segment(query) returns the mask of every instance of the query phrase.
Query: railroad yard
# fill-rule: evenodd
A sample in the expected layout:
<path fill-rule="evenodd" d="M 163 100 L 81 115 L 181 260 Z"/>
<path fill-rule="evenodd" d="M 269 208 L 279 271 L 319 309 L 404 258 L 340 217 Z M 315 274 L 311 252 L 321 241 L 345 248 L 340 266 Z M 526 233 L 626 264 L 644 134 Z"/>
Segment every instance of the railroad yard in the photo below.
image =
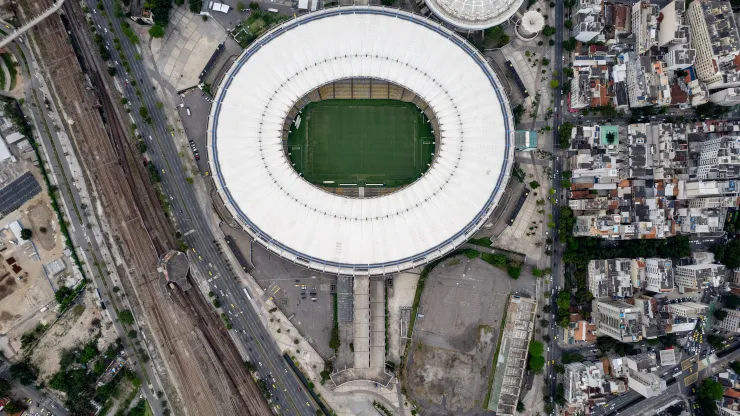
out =
<path fill-rule="evenodd" d="M 63 6 L 69 26 L 56 14 L 35 27 L 28 35 L 37 47 L 53 91 L 53 99 L 64 112 L 65 128 L 72 138 L 77 155 L 85 168 L 85 179 L 92 187 L 99 221 L 103 224 L 102 231 L 107 238 L 106 244 L 117 262 L 106 266 L 108 276 L 100 276 L 111 281 L 118 275 L 147 340 L 154 340 L 160 355 L 153 348 L 149 352 L 153 359 L 171 406 L 187 414 L 244 414 L 259 415 L 271 413 L 247 371 L 222 322 L 196 287 L 184 293 L 178 287 L 164 287 L 157 272 L 158 257 L 176 246 L 175 231 L 165 216 L 143 165 L 118 95 L 110 78 L 100 78 L 106 70 L 98 55 L 79 3 L 68 2 Z M 51 0 L 20 3 L 30 16 L 51 5 Z M 69 29 L 80 56 L 82 67 L 66 35 Z"/>

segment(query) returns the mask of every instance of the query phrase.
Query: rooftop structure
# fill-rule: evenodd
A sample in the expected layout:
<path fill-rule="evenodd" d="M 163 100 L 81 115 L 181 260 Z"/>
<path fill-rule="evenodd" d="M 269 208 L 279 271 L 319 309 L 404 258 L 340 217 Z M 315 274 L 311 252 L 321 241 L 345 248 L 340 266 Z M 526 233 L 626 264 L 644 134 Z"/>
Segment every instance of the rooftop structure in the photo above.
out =
<path fill-rule="evenodd" d="M 659 360 L 661 366 L 675 366 L 678 362 L 676 354 L 676 349 L 667 349 L 659 351 Z"/>
<path fill-rule="evenodd" d="M 667 386 L 666 381 L 661 378 L 656 374 L 637 371 L 630 369 L 628 372 L 628 385 L 629 389 L 634 391 L 646 398 L 651 398 L 659 395 L 666 390 Z"/>
<path fill-rule="evenodd" d="M 633 370 L 643 372 L 651 372 L 656 371 L 658 367 L 657 362 L 656 356 L 654 352 L 647 352 L 625 357 L 625 362 L 628 367 Z"/>
<path fill-rule="evenodd" d="M 695 164 L 696 168 L 690 172 L 695 175 L 697 179 L 722 179 L 740 176 L 740 134 L 734 134 L 730 136 L 715 134 L 710 134 L 703 137 L 704 140 L 699 142 L 690 142 L 690 147 L 693 153 L 699 156 Z"/>
<path fill-rule="evenodd" d="M 728 313 L 724 320 L 719 320 L 713 317 L 713 322 L 712 326 L 716 328 L 720 328 L 729 331 L 736 332 L 740 332 L 740 311 L 735 310 L 726 308 L 721 309 Z"/>
<path fill-rule="evenodd" d="M 624 298 L 631 297 L 633 293 L 631 271 L 632 260 L 628 259 L 618 258 L 619 259 L 597 260 L 593 260 L 589 262 L 588 269 L 588 278 L 589 288 L 594 297 L 598 298 L 605 297 L 616 298 L 614 297 Z"/>
<path fill-rule="evenodd" d="M 719 1 L 700 0 L 691 2 L 686 15 L 691 28 L 691 45 L 697 51 L 696 55 L 695 68 L 697 77 L 711 87 L 725 85 L 724 72 L 735 73 L 737 68 L 733 61 L 740 50 L 740 39 L 731 6 L 730 1 Z"/>
<path fill-rule="evenodd" d="M 576 19 L 573 26 L 572 32 L 577 41 L 587 42 L 592 40 L 602 32 L 604 28 L 604 24 L 600 14 L 589 14 L 585 15 L 581 14 L 577 14 L 575 18 Z"/>
<path fill-rule="evenodd" d="M 541 13 L 534 10 L 528 10 L 523 16 L 517 28 L 523 36 L 529 37 L 535 35 L 542 30 L 545 24 L 545 20 Z"/>
<path fill-rule="evenodd" d="M 635 342 L 642 339 L 641 316 L 639 309 L 632 305 L 622 301 L 597 299 L 593 305 L 593 316 L 594 322 L 597 326 L 597 330 L 600 335 L 609 336 L 621 342 Z"/>
<path fill-rule="evenodd" d="M 571 404 L 584 404 L 589 400 L 591 396 L 601 396 L 605 393 L 603 388 L 604 380 L 604 375 L 599 363 L 589 362 L 587 361 L 582 363 L 578 362 L 565 365 L 565 372 L 563 377 L 566 401 Z"/>
<path fill-rule="evenodd" d="M 709 96 L 709 101 L 716 104 L 724 106 L 734 106 L 740 104 L 740 87 L 730 87 L 724 89 L 713 91 Z"/>
<path fill-rule="evenodd" d="M 159 262 L 159 267 L 165 279 L 169 283 L 175 283 L 183 290 L 187 290 L 191 287 L 187 280 L 187 276 L 189 272 L 189 261 L 187 255 L 181 251 L 171 250 L 163 256 L 162 256 Z"/>
<path fill-rule="evenodd" d="M 698 318 L 704 316 L 706 316 L 709 310 L 709 305 L 701 303 L 693 302 L 683 302 L 679 303 L 668 304 L 665 309 L 671 314 L 684 317 L 691 318 Z"/>
<path fill-rule="evenodd" d="M 649 258 L 645 260 L 646 265 L 645 270 L 645 277 L 646 283 L 645 290 L 658 293 L 666 292 L 670 292 L 674 290 L 674 280 L 672 262 L 670 259 Z"/>
<path fill-rule="evenodd" d="M 632 31 L 636 37 L 636 46 L 635 51 L 639 54 L 643 54 L 658 44 L 658 17 L 660 13 L 660 7 L 653 4 L 648 0 L 640 0 L 632 6 Z"/>
<path fill-rule="evenodd" d="M 537 303 L 533 299 L 511 296 L 509 300 L 501 343 L 501 348 L 496 359 L 503 371 L 496 372 L 489 406 L 489 410 L 493 410 L 500 415 L 516 415 L 516 409 L 523 380 L 524 372 L 527 366 L 526 361 L 529 345 L 534 329 L 534 322 Z"/>
<path fill-rule="evenodd" d="M 335 274 L 385 274 L 420 266 L 444 255 L 469 239 L 484 223 L 500 199 L 510 174 L 513 153 L 513 119 L 506 96 L 495 74 L 481 54 L 457 34 L 416 15 L 393 9 L 354 6 L 328 9 L 305 15 L 276 27 L 243 51 L 223 78 L 214 99 L 207 134 L 209 162 L 218 194 L 234 218 L 256 241 L 275 254 L 309 268 Z M 288 113 L 302 96 L 327 83 L 349 77 L 377 78 L 393 82 L 411 90 L 428 103 L 442 128 L 434 162 L 420 179 L 395 193 L 375 198 L 350 198 L 326 192 L 306 182 L 290 165 L 283 151 L 283 131 Z M 521 1 L 494 3 L 496 13 L 507 7 L 518 7 Z M 336 33 L 346 33 L 336 42 L 320 42 Z M 462 73 L 467 82 L 459 82 Z"/>
<path fill-rule="evenodd" d="M 725 281 L 726 269 L 724 265 L 718 264 L 694 264 L 692 265 L 685 265 L 677 266 L 675 270 L 675 280 L 678 287 L 683 290 L 697 290 L 704 286 L 718 287 Z"/>
<path fill-rule="evenodd" d="M 657 91 L 653 85 L 651 79 L 652 69 L 650 57 L 646 56 L 640 56 L 633 52 L 628 52 L 620 56 L 620 60 L 626 64 L 626 82 L 630 107 L 643 107 L 656 104 L 657 100 Z"/>
<path fill-rule="evenodd" d="M 438 18 L 460 29 L 469 30 L 480 30 L 492 27 L 503 23 L 513 15 L 522 4 L 524 0 L 493 0 L 489 1 L 475 0 L 425 0 L 426 4 L 429 8 Z"/>

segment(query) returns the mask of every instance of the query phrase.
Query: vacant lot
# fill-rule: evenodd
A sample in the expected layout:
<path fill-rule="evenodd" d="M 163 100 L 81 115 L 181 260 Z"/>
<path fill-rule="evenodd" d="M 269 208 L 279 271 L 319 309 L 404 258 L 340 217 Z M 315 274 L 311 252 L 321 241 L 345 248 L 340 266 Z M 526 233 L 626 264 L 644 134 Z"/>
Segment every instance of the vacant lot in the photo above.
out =
<path fill-rule="evenodd" d="M 469 259 L 464 256 L 458 256 L 437 266 L 429 275 L 422 295 L 419 313 L 424 316 L 416 321 L 407 369 L 406 382 L 410 397 L 428 410 L 443 414 L 476 414 L 484 411 L 480 407 L 485 396 L 488 377 L 507 297 L 510 292 L 524 290 L 533 283 L 528 277 L 513 281 L 505 272 L 479 259 Z"/>

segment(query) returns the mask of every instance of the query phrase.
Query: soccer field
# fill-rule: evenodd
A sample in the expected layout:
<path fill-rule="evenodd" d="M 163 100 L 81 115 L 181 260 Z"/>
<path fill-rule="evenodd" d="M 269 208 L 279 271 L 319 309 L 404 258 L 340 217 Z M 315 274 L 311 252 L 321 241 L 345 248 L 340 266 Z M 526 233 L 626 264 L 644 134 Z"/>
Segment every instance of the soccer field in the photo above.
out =
<path fill-rule="evenodd" d="M 434 149 L 434 137 L 427 119 L 414 104 L 400 101 L 367 99 L 363 100 L 327 100 L 308 104 L 302 112 L 298 128 L 293 123 L 288 140 L 290 158 L 295 168 L 305 179 L 314 184 L 326 186 L 381 184 L 387 187 L 401 186 L 413 182 L 427 169 L 432 160 Z"/>

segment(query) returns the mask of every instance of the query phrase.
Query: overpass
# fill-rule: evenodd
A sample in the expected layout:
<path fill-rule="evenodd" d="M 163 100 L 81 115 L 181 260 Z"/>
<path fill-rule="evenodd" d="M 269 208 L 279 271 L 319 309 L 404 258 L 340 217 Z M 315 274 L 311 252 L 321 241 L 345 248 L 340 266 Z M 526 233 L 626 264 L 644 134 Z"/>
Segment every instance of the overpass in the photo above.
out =
<path fill-rule="evenodd" d="M 41 14 L 31 20 L 31 21 L 20 28 L 17 29 L 12 33 L 0 41 L 0 48 L 4 47 L 21 35 L 48 17 L 52 14 L 59 10 L 64 3 L 64 0 L 56 0 L 55 4 Z"/>

